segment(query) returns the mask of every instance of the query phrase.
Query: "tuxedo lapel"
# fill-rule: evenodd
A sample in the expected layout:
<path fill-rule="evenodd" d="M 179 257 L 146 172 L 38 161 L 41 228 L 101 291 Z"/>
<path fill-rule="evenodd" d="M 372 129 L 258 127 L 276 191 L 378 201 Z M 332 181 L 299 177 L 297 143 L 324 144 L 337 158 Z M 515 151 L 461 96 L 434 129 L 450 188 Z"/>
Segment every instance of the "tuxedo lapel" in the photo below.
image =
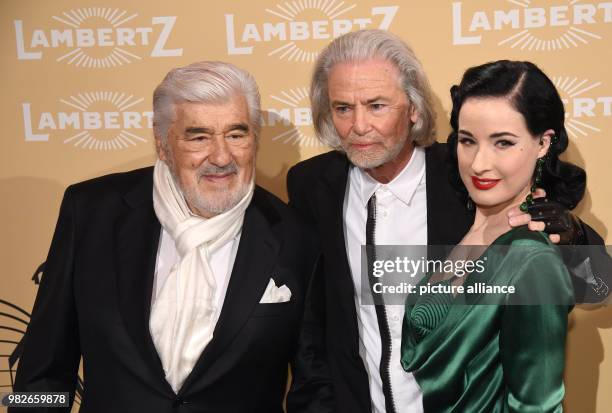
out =
<path fill-rule="evenodd" d="M 117 283 L 119 303 L 119 309 L 125 324 L 127 332 L 131 337 L 137 350 L 155 375 L 161 378 L 164 385 L 164 390 L 172 390 L 166 381 L 162 365 L 157 353 L 149 331 L 149 319 L 155 266 L 161 227 L 155 215 L 152 200 L 152 176 L 150 175 L 124 196 L 127 206 L 127 211 L 117 221 L 115 247 Z"/>
<path fill-rule="evenodd" d="M 260 209 L 257 188 L 251 204 L 246 211 L 241 236 L 222 309 L 213 334 L 211 342 L 207 345 L 181 389 L 179 395 L 184 394 L 193 385 L 201 386 L 206 384 L 208 378 L 206 374 L 213 363 L 218 362 L 224 351 L 245 324 L 255 307 L 259 302 L 272 275 L 272 271 L 277 261 L 280 245 L 271 228 L 271 224 L 266 218 Z"/>
<path fill-rule="evenodd" d="M 317 209 L 320 213 L 320 222 L 322 233 L 327 235 L 321 240 L 329 244 L 337 260 L 336 264 L 340 265 L 344 270 L 342 274 L 348 277 L 342 277 L 342 283 L 350 282 L 352 286 L 352 280 L 346 250 L 346 244 L 344 234 L 343 207 L 349 170 L 349 163 L 347 158 L 343 156 L 343 162 L 340 160 L 331 163 L 325 172 L 323 180 L 319 182 L 317 189 L 317 201 L 319 205 Z"/>
<path fill-rule="evenodd" d="M 330 255 L 326 258 L 329 267 L 325 273 L 334 275 L 325 281 L 332 284 L 326 289 L 334 292 L 350 326 L 346 331 L 350 331 L 356 337 L 353 343 L 358 344 L 358 329 L 356 309 L 354 303 L 355 288 L 352 277 L 347 254 L 344 226 L 344 200 L 348 179 L 350 163 L 344 154 L 338 153 L 336 158 L 332 159 L 316 189 L 317 205 L 317 210 L 320 214 L 319 231 L 322 235 L 323 250 Z"/>

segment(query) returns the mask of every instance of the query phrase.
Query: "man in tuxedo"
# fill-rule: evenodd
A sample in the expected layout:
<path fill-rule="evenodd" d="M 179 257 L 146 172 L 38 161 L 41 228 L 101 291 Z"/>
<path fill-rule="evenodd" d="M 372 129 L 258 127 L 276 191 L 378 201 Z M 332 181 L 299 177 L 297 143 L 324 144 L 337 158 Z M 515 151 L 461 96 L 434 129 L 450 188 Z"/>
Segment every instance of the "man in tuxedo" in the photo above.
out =
<path fill-rule="evenodd" d="M 201 62 L 171 70 L 154 92 L 154 132 L 158 158 L 154 167 L 105 176 L 70 186 L 65 193 L 43 277 L 23 345 L 14 390 L 30 392 L 69 392 L 73 400 L 79 363 L 83 358 L 84 392 L 80 412 L 282 412 L 290 362 L 294 381 L 287 402 L 288 411 L 327 411 L 324 404 L 331 394 L 319 361 L 309 349 L 309 329 L 313 328 L 310 315 L 304 311 L 308 287 L 317 256 L 314 240 L 291 210 L 273 195 L 254 184 L 255 158 L 260 128 L 260 96 L 253 76 L 227 62 Z"/>
<path fill-rule="evenodd" d="M 420 63 L 412 51 L 402 40 L 387 32 L 378 30 L 364 30 L 344 35 L 336 39 L 321 52 L 315 65 L 310 93 L 314 127 L 318 138 L 335 150 L 302 162 L 290 169 L 287 182 L 290 203 L 317 231 L 323 253 L 316 279 L 321 278 L 323 300 L 317 311 L 324 321 L 325 348 L 333 381 L 336 412 L 423 412 L 422 395 L 413 375 L 404 371 L 400 363 L 400 349 L 404 305 L 362 304 L 361 292 L 368 289 L 361 277 L 361 245 L 456 245 L 473 223 L 473 213 L 450 186 L 445 144 L 435 143 L 434 109 L 428 81 Z M 509 219 L 510 226 L 528 225 L 533 230 L 544 230 L 544 222 L 530 222 L 529 214 L 523 214 L 517 209 Z"/>

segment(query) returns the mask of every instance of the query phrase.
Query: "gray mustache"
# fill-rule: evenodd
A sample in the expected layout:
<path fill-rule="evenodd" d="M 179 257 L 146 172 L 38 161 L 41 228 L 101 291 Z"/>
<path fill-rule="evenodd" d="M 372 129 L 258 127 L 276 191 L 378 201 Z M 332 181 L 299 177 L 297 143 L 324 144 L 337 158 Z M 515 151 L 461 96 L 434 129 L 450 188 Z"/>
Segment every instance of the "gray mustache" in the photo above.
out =
<path fill-rule="evenodd" d="M 206 175 L 222 175 L 236 173 L 238 172 L 238 168 L 235 162 L 233 162 L 225 166 L 220 167 L 215 165 L 209 164 L 204 165 L 199 169 L 198 174 L 200 177 Z"/>
<path fill-rule="evenodd" d="M 348 144 L 356 144 L 354 143 L 363 144 L 369 144 L 380 143 L 381 139 L 377 136 L 363 135 L 365 136 L 357 136 L 353 134 L 350 134 L 346 140 Z"/>

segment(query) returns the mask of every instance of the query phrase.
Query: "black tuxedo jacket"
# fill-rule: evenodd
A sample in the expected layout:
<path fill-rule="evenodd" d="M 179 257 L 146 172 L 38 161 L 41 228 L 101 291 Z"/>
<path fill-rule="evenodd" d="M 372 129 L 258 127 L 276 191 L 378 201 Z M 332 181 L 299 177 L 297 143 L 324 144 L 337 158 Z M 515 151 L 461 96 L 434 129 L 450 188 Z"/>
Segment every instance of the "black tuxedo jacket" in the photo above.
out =
<path fill-rule="evenodd" d="M 308 351 L 308 342 L 300 339 L 301 332 L 309 329 L 308 316 L 303 317 L 307 288 L 318 254 L 311 236 L 289 208 L 271 194 L 258 186 L 245 215 L 241 238 L 222 310 L 211 340 L 177 395 L 167 382 L 148 328 L 154 272 L 161 228 L 153 209 L 152 196 L 152 167 L 126 173 L 106 176 L 72 186 L 67 189 L 28 330 L 24 339 L 14 391 L 58 391 L 74 393 L 79 362 L 83 357 L 84 391 L 80 412 L 118 413 L 123 412 L 281 412 L 290 362 L 295 381 L 289 404 L 290 411 L 326 411 L 319 403 L 331 394 L 328 384 L 318 376 L 316 370 L 320 365 Z M 259 304 L 270 278 L 279 286 L 285 284 L 293 293 L 288 303 Z"/>
<path fill-rule="evenodd" d="M 331 376 L 333 381 L 336 412 L 371 412 L 371 402 L 367 374 L 359 352 L 359 335 L 354 297 L 355 291 L 345 247 L 343 223 L 343 205 L 350 163 L 344 154 L 333 151 L 299 163 L 289 171 L 287 180 L 290 205 L 299 211 L 316 229 L 321 244 L 322 254 L 319 271 L 316 276 L 324 291 L 319 293 L 325 297 L 318 304 L 317 311 L 324 321 L 325 345 Z M 459 200 L 448 180 L 445 145 L 437 143 L 425 150 L 426 156 L 427 235 L 429 245 L 453 245 L 459 242 L 468 230 L 473 221 L 473 216 Z"/>

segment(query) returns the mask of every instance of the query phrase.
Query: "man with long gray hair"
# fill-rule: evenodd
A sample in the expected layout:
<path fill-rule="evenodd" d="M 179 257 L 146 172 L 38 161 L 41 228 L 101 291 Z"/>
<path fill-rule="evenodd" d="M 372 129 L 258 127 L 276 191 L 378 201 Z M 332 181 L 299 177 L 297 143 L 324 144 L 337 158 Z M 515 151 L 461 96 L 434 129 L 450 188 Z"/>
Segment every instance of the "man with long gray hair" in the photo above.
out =
<path fill-rule="evenodd" d="M 304 312 L 307 292 L 317 255 L 313 237 L 284 203 L 255 184 L 255 159 L 260 129 L 260 95 L 251 74 L 224 62 L 201 62 L 171 70 L 154 92 L 154 132 L 158 159 L 154 167 L 101 177 L 67 188 L 23 349 L 14 391 L 67 392 L 73 401 L 80 357 L 84 367 L 84 394 L 80 411 L 115 412 L 282 412 L 289 364 L 292 368 L 293 384 L 286 403 L 289 411 L 327 412 L 324 404 L 330 393 L 324 374 L 318 371 L 322 364 L 310 350 L 307 331 L 312 328 L 311 315 Z"/>
<path fill-rule="evenodd" d="M 401 329 L 404 309 L 402 305 L 361 305 L 361 244 L 421 245 L 429 242 L 448 244 L 458 241 L 457 235 L 467 232 L 467 211 L 453 199 L 445 183 L 444 153 L 440 145 L 435 144 L 435 122 L 430 87 L 421 65 L 410 48 L 395 35 L 382 30 L 362 30 L 339 37 L 324 49 L 316 62 L 311 84 L 311 99 L 314 127 L 319 139 L 336 150 L 300 163 L 288 172 L 289 203 L 317 225 L 323 252 L 321 276 L 325 291 L 325 308 L 318 310 L 325 315 L 327 353 L 332 372 L 337 412 L 422 412 L 422 400 L 418 386 L 413 376 L 404 372 L 400 364 Z M 368 214 L 374 207 L 377 211 L 375 240 L 367 234 Z M 448 201 L 444 214 L 439 210 L 445 197 Z"/>
<path fill-rule="evenodd" d="M 371 247 L 367 255 L 366 276 L 362 278 L 362 245 L 456 245 L 467 232 L 473 220 L 473 213 L 460 199 L 450 184 L 445 145 L 436 142 L 432 94 L 422 66 L 411 49 L 395 35 L 382 30 L 362 30 L 346 34 L 332 41 L 318 57 L 312 78 L 310 93 L 314 126 L 318 138 L 335 150 L 299 163 L 289 171 L 287 182 L 290 205 L 300 212 L 318 233 L 322 251 L 316 285 L 322 284 L 321 301 L 314 312 L 321 315 L 325 329 L 321 352 L 328 356 L 334 391 L 336 412 L 422 412 L 424 408 L 421 390 L 413 374 L 404 371 L 399 361 L 404 307 L 401 302 L 386 306 L 386 297 L 372 294 Z M 511 226 L 525 225 L 530 221 L 530 215 L 521 213 L 508 219 Z M 529 228 L 543 230 L 544 222 L 531 222 Z"/>

